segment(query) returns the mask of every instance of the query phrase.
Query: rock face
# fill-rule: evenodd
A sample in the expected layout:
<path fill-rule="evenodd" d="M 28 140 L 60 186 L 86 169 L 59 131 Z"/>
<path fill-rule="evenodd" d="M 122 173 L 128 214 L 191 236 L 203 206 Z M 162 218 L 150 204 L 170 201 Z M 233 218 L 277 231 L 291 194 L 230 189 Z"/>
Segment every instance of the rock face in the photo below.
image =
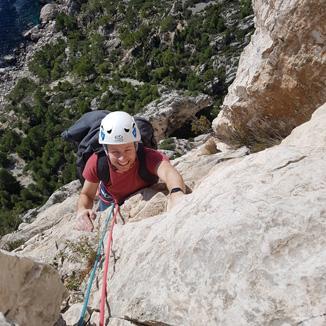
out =
<path fill-rule="evenodd" d="M 42 7 L 40 14 L 40 19 L 42 23 L 46 23 L 54 19 L 58 11 L 58 9 L 57 5 L 49 3 Z"/>
<path fill-rule="evenodd" d="M 326 288 L 321 284 L 326 272 L 325 232 L 326 172 L 325 166 L 326 152 L 326 104 L 315 112 L 311 121 L 299 127 L 280 145 L 246 157 L 221 163 L 216 166 L 193 193 L 187 196 L 169 213 L 126 225 L 117 225 L 114 232 L 112 267 L 108 280 L 109 291 L 108 300 L 111 316 L 109 325 L 120 325 L 121 319 L 141 324 L 186 325 L 322 325 L 326 323 L 325 307 L 326 301 Z M 100 293 L 94 290 L 91 305 L 93 309 L 98 308 Z"/>
<path fill-rule="evenodd" d="M 49 229 L 60 222 L 69 213 L 75 212 L 76 208 L 76 200 L 78 195 L 77 192 L 81 187 L 80 182 L 76 180 L 67 185 L 64 186 L 52 194 L 46 203 L 40 208 L 36 208 L 29 211 L 22 218 L 23 221 L 30 222 L 37 217 L 37 221 L 31 224 L 25 223 L 21 224 L 18 231 L 3 236 L 0 240 L 0 248 L 8 250 L 15 245 L 21 244 L 36 235 L 42 234 L 42 232 Z M 65 205 L 60 205 L 63 201 Z M 58 218 L 53 218 L 54 214 Z"/>
<path fill-rule="evenodd" d="M 271 140 L 283 138 L 289 134 L 293 128 L 309 119 L 313 111 L 326 100 L 326 58 L 325 53 L 326 31 L 325 27 L 326 13 L 324 9 L 324 2 L 320 0 L 303 0 L 285 1 L 279 0 L 269 1 L 255 0 L 254 5 L 256 30 L 249 45 L 245 49 L 241 56 L 236 79 L 231 86 L 222 106 L 223 109 L 213 123 L 213 128 L 219 138 L 226 142 L 250 145 L 257 142 L 264 142 L 271 143 Z"/>
<path fill-rule="evenodd" d="M 0 240 L 0 248 L 8 250 L 25 244 L 18 250 L 30 254 L 33 250 L 32 258 L 40 258 L 44 262 L 52 264 L 55 262 L 58 251 L 64 251 L 67 246 L 63 245 L 65 241 L 72 242 L 78 241 L 80 236 L 80 232 L 74 231 L 74 221 L 77 201 L 81 187 L 79 181 L 75 180 L 59 189 L 54 193 L 42 207 L 31 210 L 22 217 L 23 221 L 32 223 L 21 223 L 17 231 L 3 236 Z M 185 155 L 172 162 L 183 176 L 186 183 L 191 190 L 195 189 L 214 166 L 219 163 L 224 161 L 241 157 L 248 154 L 248 149 L 244 147 L 237 150 L 226 148 L 213 155 L 206 150 L 206 145 L 214 140 L 211 138 L 199 147 L 194 149 Z M 128 199 L 122 207 L 122 214 L 126 221 L 143 219 L 163 213 L 166 209 L 167 193 L 165 184 L 160 183 L 150 188 L 143 189 Z M 63 272 L 63 274 L 69 273 L 70 267 Z M 40 247 L 43 242 L 42 249 Z"/>
<path fill-rule="evenodd" d="M 212 99 L 210 96 L 202 94 L 196 97 L 184 96 L 176 91 L 167 94 L 163 94 L 159 101 L 154 101 L 144 108 L 144 110 L 140 115 L 151 122 L 155 131 L 155 136 L 158 141 L 169 136 L 176 130 L 182 127 L 186 121 L 192 120 L 196 113 L 209 106 L 212 105 Z"/>
<path fill-rule="evenodd" d="M 14 322 L 19 325 L 52 326 L 58 320 L 60 311 L 60 306 L 63 300 L 67 296 L 67 292 L 62 283 L 57 272 L 51 267 L 47 265 L 36 263 L 29 259 L 17 256 L 0 251 L 0 263 L 1 267 L 0 280 L 0 311 L 5 314 L 9 326 L 9 320 Z M 6 325 L 4 319 L 0 318 L 1 325 Z"/>
<path fill-rule="evenodd" d="M 326 271 L 325 231 L 326 171 L 325 167 L 326 151 L 326 104 L 314 113 L 310 121 L 297 128 L 279 145 L 249 156 L 245 148 L 234 151 L 229 150 L 203 156 L 211 145 L 211 138 L 203 147 L 173 161 L 186 180 L 193 188 L 193 193 L 188 195 L 169 213 L 164 213 L 165 194 L 149 189 L 130 198 L 123 207 L 122 211 L 126 224 L 122 225 L 120 219 L 114 230 L 113 252 L 108 281 L 108 302 L 111 312 L 110 325 L 149 324 L 176 325 L 297 325 L 312 326 L 325 324 L 326 289 L 322 284 Z M 73 286 L 70 302 L 63 316 L 68 325 L 74 325 L 79 316 L 82 299 L 79 285 L 74 283 L 80 275 L 89 272 L 90 257 L 98 242 L 98 232 L 81 232 L 74 230 L 74 215 L 70 210 L 75 196 L 55 205 L 56 211 L 49 207 L 40 214 L 55 222 L 31 238 L 17 250 L 21 255 L 33 257 L 56 266 L 68 285 Z M 100 267 L 92 292 L 89 307 L 91 325 L 98 325 L 98 314 L 102 272 Z M 100 228 L 107 213 L 103 213 L 97 221 L 96 228 Z M 35 227 L 43 221 L 37 219 L 30 225 Z"/>

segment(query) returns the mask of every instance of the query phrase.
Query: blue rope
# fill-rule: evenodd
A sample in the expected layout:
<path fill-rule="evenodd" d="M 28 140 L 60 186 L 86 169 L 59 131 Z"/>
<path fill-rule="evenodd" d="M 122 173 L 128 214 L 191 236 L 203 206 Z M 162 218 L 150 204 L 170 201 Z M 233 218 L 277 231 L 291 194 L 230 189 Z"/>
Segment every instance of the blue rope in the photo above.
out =
<path fill-rule="evenodd" d="M 95 277 L 95 273 L 99 263 L 101 256 L 101 254 L 103 243 L 106 233 L 110 219 L 111 219 L 114 206 L 113 202 L 110 206 L 111 208 L 110 212 L 108 212 L 105 222 L 101 237 L 98 244 L 97 252 L 95 260 L 92 271 L 89 278 L 86 292 L 84 302 L 81 313 L 80 318 L 78 322 L 78 326 L 83 326 L 84 324 L 84 319 L 89 299 L 92 286 Z"/>

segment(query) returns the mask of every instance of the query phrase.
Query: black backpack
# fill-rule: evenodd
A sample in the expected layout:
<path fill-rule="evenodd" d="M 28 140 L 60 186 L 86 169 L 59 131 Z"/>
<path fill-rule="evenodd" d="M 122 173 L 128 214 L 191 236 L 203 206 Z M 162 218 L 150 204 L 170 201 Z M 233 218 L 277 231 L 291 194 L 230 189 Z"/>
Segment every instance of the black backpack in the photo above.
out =
<path fill-rule="evenodd" d="M 64 140 L 72 142 L 78 146 L 76 163 L 77 167 L 77 175 L 82 184 L 84 183 L 84 179 L 82 175 L 84 169 L 87 161 L 94 152 L 98 155 L 97 172 L 98 178 L 105 183 L 109 183 L 110 179 L 108 161 L 103 146 L 98 143 L 98 137 L 101 120 L 111 112 L 103 110 L 86 112 L 84 115 L 69 128 L 62 132 L 61 136 Z M 150 122 L 144 118 L 138 117 L 134 117 L 135 121 L 141 133 L 141 143 L 138 144 L 137 155 L 140 164 L 138 173 L 143 180 L 151 185 L 158 181 L 158 177 L 150 173 L 147 168 L 145 161 L 145 157 L 144 146 L 150 148 L 157 149 L 157 144 L 154 135 L 154 130 Z"/>

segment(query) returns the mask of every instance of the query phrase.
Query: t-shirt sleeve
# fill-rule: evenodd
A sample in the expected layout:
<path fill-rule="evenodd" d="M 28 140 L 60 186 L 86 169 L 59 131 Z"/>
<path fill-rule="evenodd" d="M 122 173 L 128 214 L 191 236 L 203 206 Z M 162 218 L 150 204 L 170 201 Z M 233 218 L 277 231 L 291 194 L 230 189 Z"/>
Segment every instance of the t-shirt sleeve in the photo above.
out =
<path fill-rule="evenodd" d="M 86 180 L 93 183 L 99 183 L 100 181 L 97 176 L 97 156 L 96 154 L 92 154 L 86 163 L 85 167 L 82 174 L 85 179 Z"/>
<path fill-rule="evenodd" d="M 146 154 L 146 162 L 147 168 L 151 174 L 157 175 L 156 174 L 157 165 L 163 161 L 168 161 L 169 163 L 169 158 L 164 154 L 156 150 L 148 148 L 145 148 Z"/>

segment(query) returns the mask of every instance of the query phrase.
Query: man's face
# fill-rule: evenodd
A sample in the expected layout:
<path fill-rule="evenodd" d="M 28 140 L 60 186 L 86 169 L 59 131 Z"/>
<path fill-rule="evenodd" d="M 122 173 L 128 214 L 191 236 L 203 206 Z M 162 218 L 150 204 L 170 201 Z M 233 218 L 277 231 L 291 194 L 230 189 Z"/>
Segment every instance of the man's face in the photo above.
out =
<path fill-rule="evenodd" d="M 127 144 L 111 145 L 107 145 L 108 153 L 109 158 L 111 163 L 118 171 L 119 172 L 125 172 L 129 170 L 135 161 L 136 159 L 136 151 L 135 144 L 133 143 L 129 143 Z"/>

